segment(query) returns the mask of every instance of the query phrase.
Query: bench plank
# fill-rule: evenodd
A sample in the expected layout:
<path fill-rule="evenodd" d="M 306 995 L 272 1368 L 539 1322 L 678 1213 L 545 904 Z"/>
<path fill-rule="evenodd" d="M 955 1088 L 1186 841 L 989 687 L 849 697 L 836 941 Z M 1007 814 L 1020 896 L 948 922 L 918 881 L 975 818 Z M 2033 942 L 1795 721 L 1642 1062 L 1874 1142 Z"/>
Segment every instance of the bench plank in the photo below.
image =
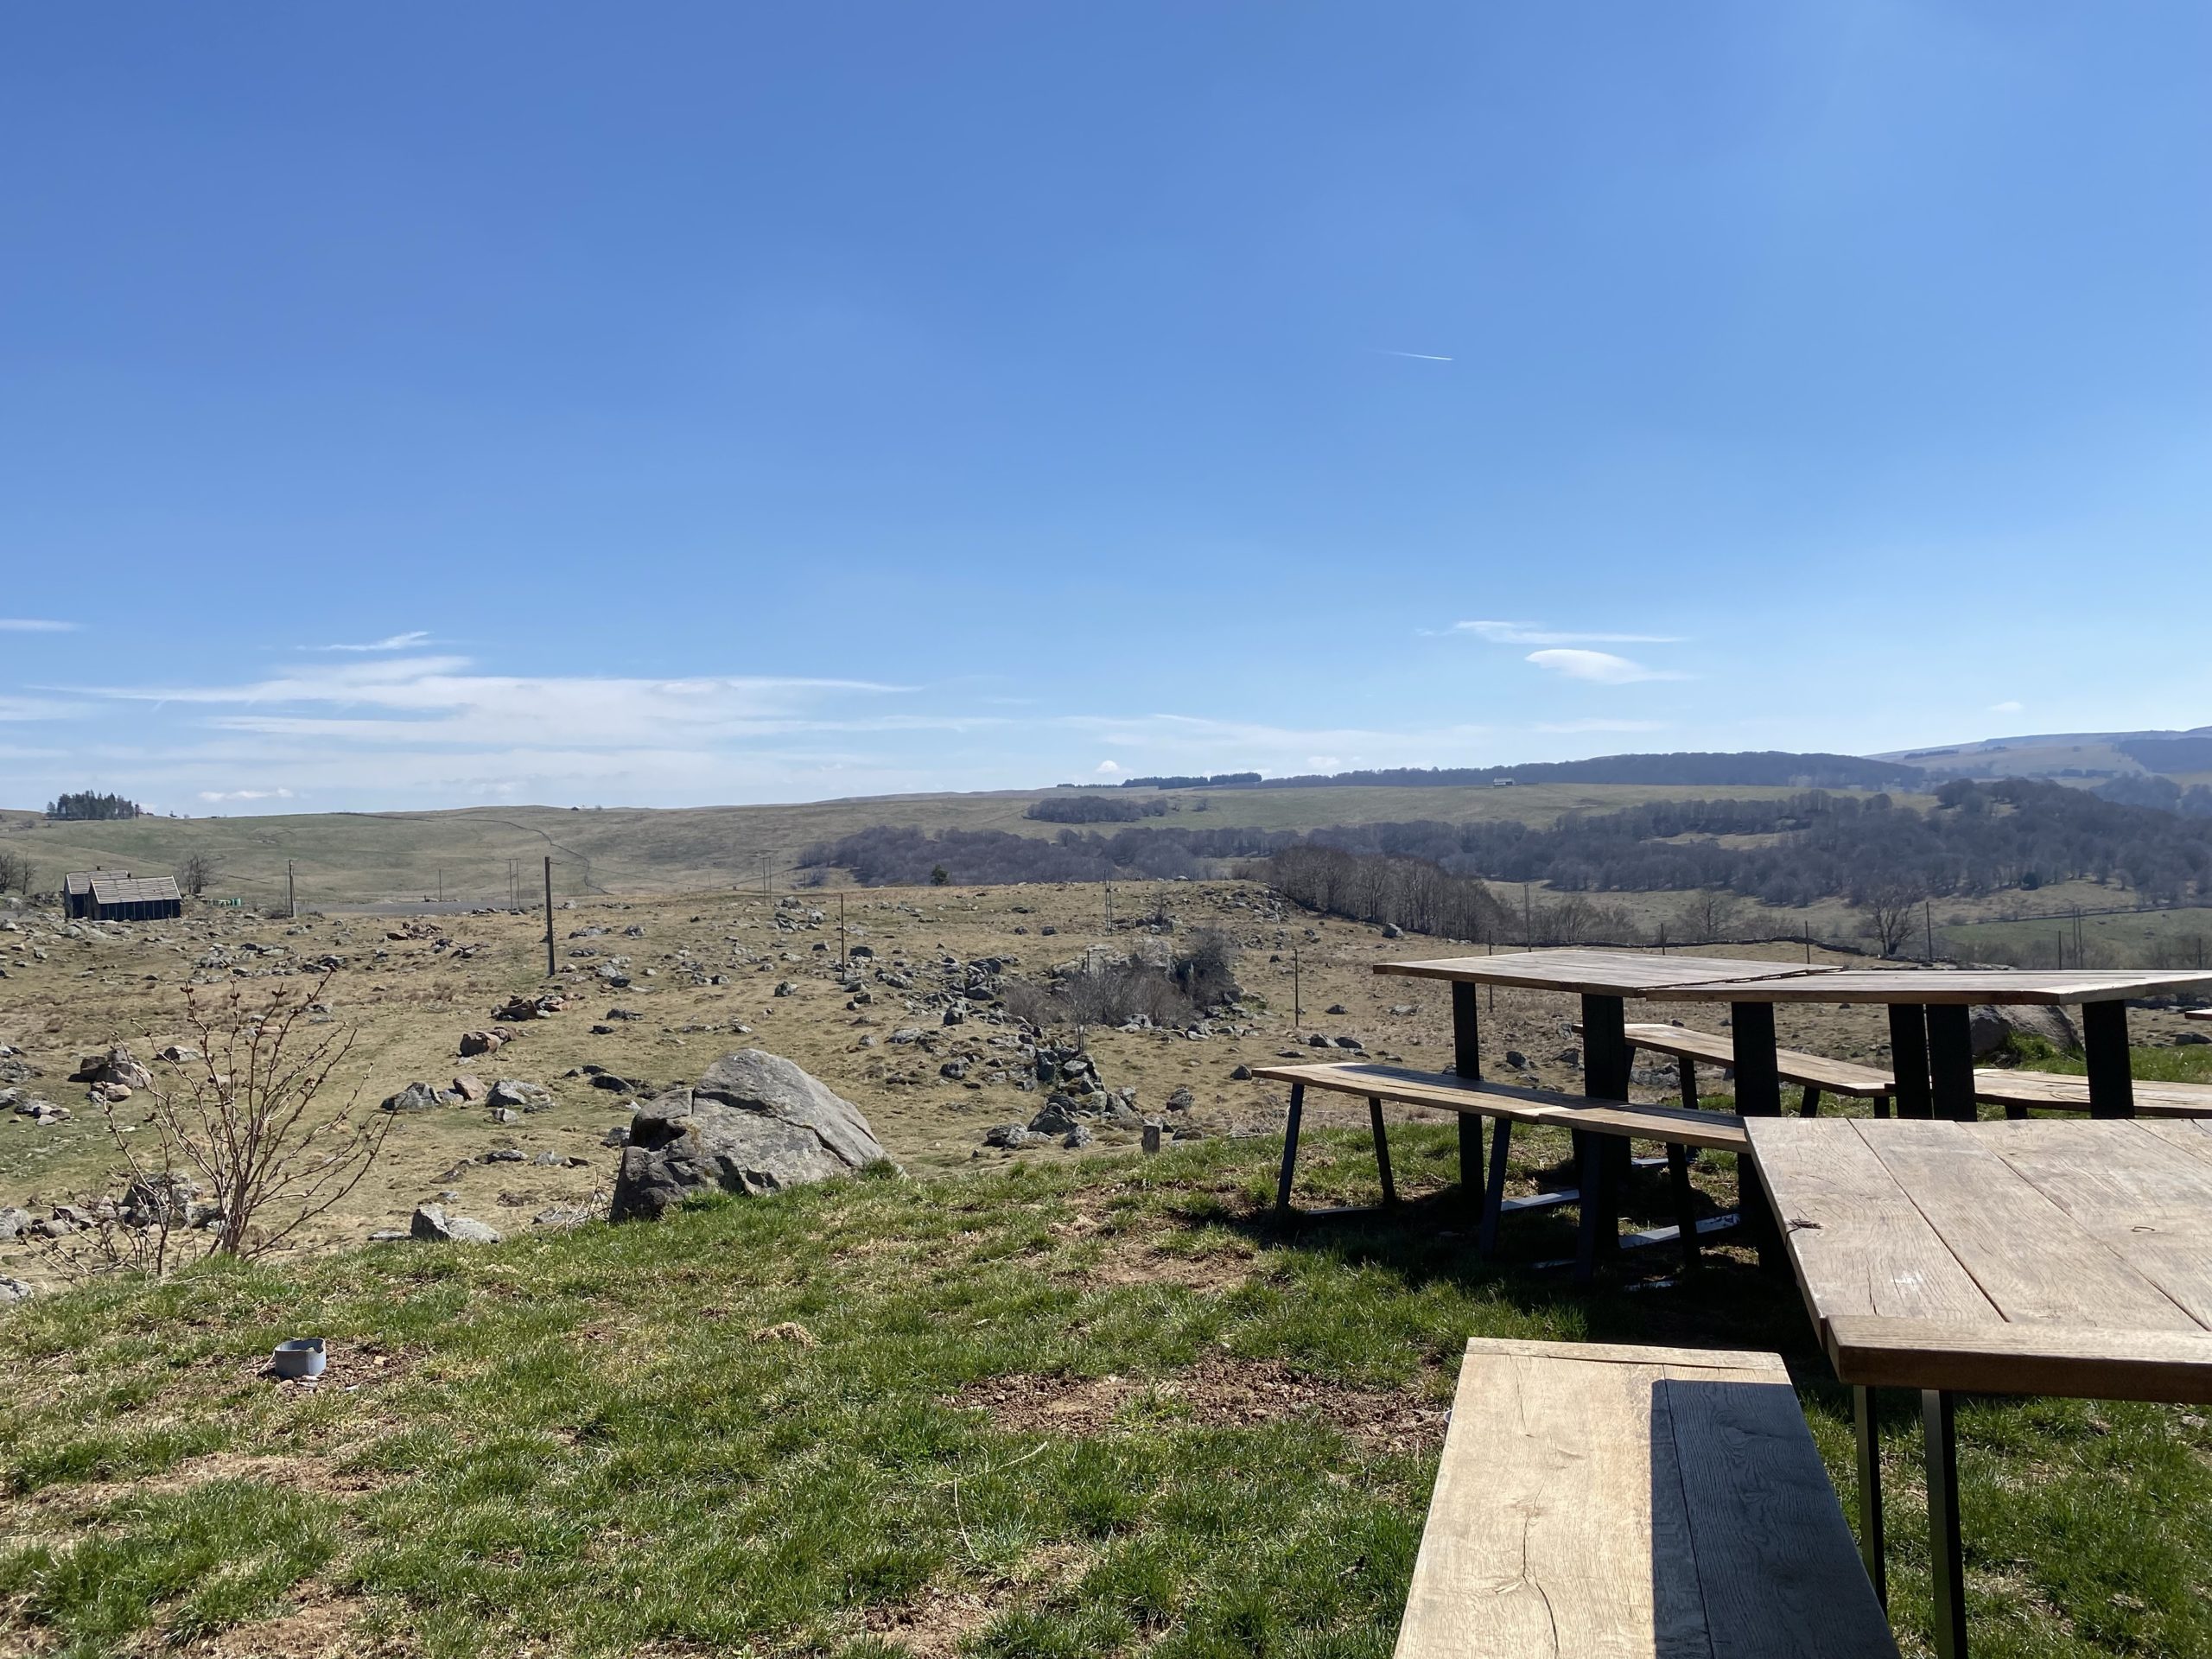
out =
<path fill-rule="evenodd" d="M 1313 1065 L 1255 1067 L 1255 1078 L 1470 1114 L 1732 1152 L 1743 1152 L 1749 1147 L 1739 1116 L 1729 1113 L 1592 1101 L 1584 1096 L 1370 1064 L 1325 1063 Z"/>
<path fill-rule="evenodd" d="M 1980 1067 L 1974 1073 L 1977 1100 L 2007 1106 L 2087 1111 L 2090 1104 L 2088 1080 L 2085 1077 Z M 2133 1103 L 2138 1116 L 2190 1116 L 2212 1115 L 2212 1084 L 2137 1081 L 2133 1085 Z"/>
<path fill-rule="evenodd" d="M 1893 1659 L 1896 1649 L 1780 1360 L 1774 1356 L 1712 1353 L 1471 1340 L 1396 1650 L 1397 1659 L 1437 1659 L 1711 1655 L 1716 1659 Z"/>
<path fill-rule="evenodd" d="M 1783 1081 L 1859 1097 L 1882 1097 L 1895 1094 L 1896 1084 L 1891 1071 L 1803 1052 L 1783 1049 L 1776 1052 L 1779 1074 Z M 1733 1065 L 1733 1040 L 1726 1035 L 1655 1022 L 1634 1022 L 1624 1027 L 1629 1041 L 1637 1047 L 1726 1066 Z"/>

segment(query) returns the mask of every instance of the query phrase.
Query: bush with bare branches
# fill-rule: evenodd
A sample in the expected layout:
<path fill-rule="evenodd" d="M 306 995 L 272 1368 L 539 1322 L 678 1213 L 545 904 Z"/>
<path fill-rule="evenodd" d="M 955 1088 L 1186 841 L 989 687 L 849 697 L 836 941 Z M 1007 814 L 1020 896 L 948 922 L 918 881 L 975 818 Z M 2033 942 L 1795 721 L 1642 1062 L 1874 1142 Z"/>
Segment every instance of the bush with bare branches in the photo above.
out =
<path fill-rule="evenodd" d="M 243 988 L 234 984 L 211 1008 L 195 991 L 188 992 L 185 1026 L 193 1037 L 143 1096 L 149 1103 L 142 1128 L 152 1131 L 152 1144 L 124 1132 L 117 1103 L 103 1103 L 107 1126 L 126 1166 L 126 1191 L 118 1210 L 124 1221 L 151 1237 L 133 1264 L 163 1271 L 181 1251 L 174 1236 L 205 1235 L 207 1254 L 256 1256 L 273 1250 L 346 1196 L 376 1163 L 393 1120 L 389 1114 L 360 1110 L 360 1088 L 334 1106 L 321 1103 L 355 1037 L 351 1027 L 317 1027 L 309 1020 L 332 976 L 326 973 L 307 993 L 282 988 L 261 1007 L 249 1007 Z"/>

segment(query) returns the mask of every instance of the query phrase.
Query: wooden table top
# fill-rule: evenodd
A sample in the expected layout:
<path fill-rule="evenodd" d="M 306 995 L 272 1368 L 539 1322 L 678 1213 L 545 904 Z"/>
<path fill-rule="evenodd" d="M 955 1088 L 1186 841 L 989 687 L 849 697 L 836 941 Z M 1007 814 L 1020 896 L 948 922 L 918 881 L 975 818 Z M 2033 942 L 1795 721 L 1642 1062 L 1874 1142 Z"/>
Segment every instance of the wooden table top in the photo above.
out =
<path fill-rule="evenodd" d="M 1565 948 L 1526 952 L 1377 963 L 1374 971 L 1380 974 L 1608 995 L 1671 995 L 1681 986 L 1718 980 L 1743 982 L 1774 976 L 1826 976 L 1836 971 L 1816 965 L 1746 959 L 1672 956 L 1616 950 Z"/>
<path fill-rule="evenodd" d="M 1784 1001 L 1888 1004 L 2059 1004 L 2112 1001 L 2212 987 L 2212 971 L 1853 969 L 1810 974 L 1802 969 L 1796 976 L 1777 980 L 1764 976 L 1704 982 L 1671 994 L 1682 1000 L 1722 1001 Z"/>
<path fill-rule="evenodd" d="M 1998 1122 L 1751 1118 L 1745 1125 L 1808 1308 L 1839 1377 L 1849 1384 L 2212 1403 L 2212 1123 L 2183 1119 Z"/>

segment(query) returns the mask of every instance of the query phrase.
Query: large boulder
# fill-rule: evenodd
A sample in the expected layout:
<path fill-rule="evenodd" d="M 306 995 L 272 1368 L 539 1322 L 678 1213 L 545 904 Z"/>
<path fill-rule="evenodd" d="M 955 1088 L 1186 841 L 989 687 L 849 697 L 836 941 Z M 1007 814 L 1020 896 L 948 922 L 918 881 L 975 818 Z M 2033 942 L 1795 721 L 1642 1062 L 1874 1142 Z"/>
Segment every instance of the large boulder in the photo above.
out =
<path fill-rule="evenodd" d="M 610 1219 L 652 1218 L 691 1195 L 721 1191 L 751 1196 L 847 1174 L 887 1158 L 861 1111 L 787 1059 L 751 1048 L 716 1060 L 690 1089 L 667 1091 L 640 1106 L 632 1119 L 612 1198 Z"/>
<path fill-rule="evenodd" d="M 2015 1032 L 2040 1038 L 2062 1052 L 2080 1050 L 2082 1040 L 2070 1017 L 2062 1007 L 2044 1005 L 2015 1005 L 2001 1007 L 1978 1004 L 1970 1010 L 1969 1027 L 1974 1055 L 1979 1060 L 2004 1047 L 2009 1036 Z"/>
<path fill-rule="evenodd" d="M 413 1239 L 435 1242 L 496 1243 L 501 1242 L 502 1234 L 487 1224 L 470 1217 L 448 1214 L 435 1203 L 419 1205 L 410 1218 L 410 1235 Z"/>

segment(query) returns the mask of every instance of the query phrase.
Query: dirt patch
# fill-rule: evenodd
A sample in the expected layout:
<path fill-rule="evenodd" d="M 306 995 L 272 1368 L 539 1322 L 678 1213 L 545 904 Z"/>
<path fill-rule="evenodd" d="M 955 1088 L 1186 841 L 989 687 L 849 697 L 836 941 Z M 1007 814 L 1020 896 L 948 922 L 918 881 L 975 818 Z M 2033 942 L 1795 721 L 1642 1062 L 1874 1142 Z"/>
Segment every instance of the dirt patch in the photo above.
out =
<path fill-rule="evenodd" d="M 1167 1285 L 1205 1292 L 1217 1292 L 1240 1286 L 1252 1275 L 1255 1256 L 1226 1250 L 1198 1255 L 1162 1251 L 1132 1236 L 1120 1240 L 1095 1264 L 1077 1270 L 1071 1277 L 1090 1286 L 1115 1288 L 1148 1285 Z"/>
<path fill-rule="evenodd" d="M 963 1643 L 988 1623 L 1000 1608 L 995 1597 L 966 1590 L 944 1590 L 931 1586 L 913 1602 L 868 1610 L 865 1624 L 870 1634 L 899 1645 L 917 1659 L 942 1659 L 955 1653 Z"/>
<path fill-rule="evenodd" d="M 186 1659 L 399 1659 L 419 1650 L 397 1639 L 368 1640 L 356 1626 L 363 1605 L 355 1599 L 329 1595 L 311 1586 L 302 1586 L 300 1604 L 289 1613 L 245 1623 L 182 1647 L 161 1644 L 159 1653 L 186 1656 Z"/>
<path fill-rule="evenodd" d="M 1168 1417 L 1212 1427 L 1242 1427 L 1298 1419 L 1323 1422 L 1355 1440 L 1397 1451 L 1421 1451 L 1440 1445 L 1447 1419 L 1446 1408 L 1413 1392 L 1365 1389 L 1299 1372 L 1281 1362 L 1210 1358 L 1179 1374 L 1160 1379 L 1114 1376 L 1084 1378 L 1014 1374 L 979 1382 L 952 1397 L 951 1404 L 988 1412 L 997 1427 L 1020 1431 L 1092 1434 L 1111 1431 L 1126 1408 L 1139 1402 Z"/>

